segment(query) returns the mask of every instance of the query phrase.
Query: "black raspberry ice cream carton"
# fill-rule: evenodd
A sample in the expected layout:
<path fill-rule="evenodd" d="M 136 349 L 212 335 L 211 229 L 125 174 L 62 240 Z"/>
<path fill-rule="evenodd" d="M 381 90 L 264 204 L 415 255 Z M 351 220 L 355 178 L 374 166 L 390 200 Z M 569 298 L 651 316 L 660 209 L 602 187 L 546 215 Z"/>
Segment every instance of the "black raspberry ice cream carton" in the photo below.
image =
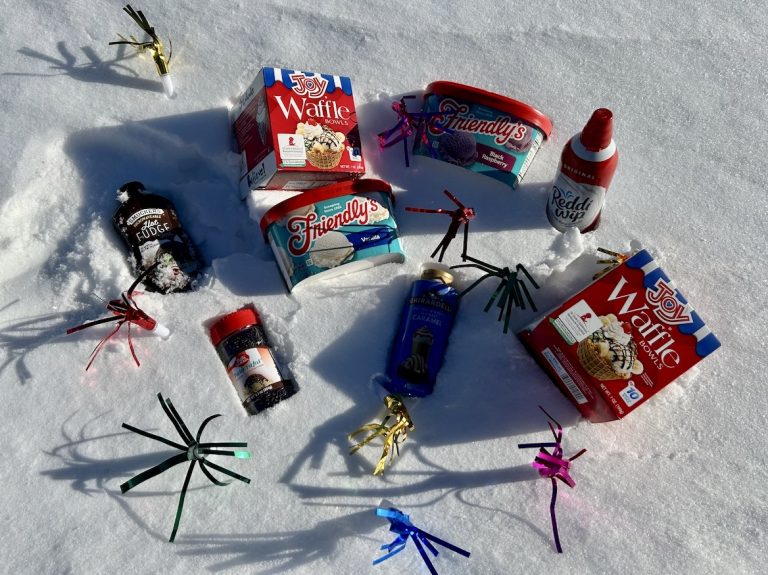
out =
<path fill-rule="evenodd" d="M 427 142 L 417 142 L 416 154 L 437 158 L 441 160 L 499 180 L 513 188 L 518 186 L 544 140 L 551 135 L 552 124 L 548 117 L 531 106 L 504 96 L 469 86 L 440 80 L 429 85 L 425 94 L 423 112 L 427 114 L 440 114 L 426 129 Z"/>

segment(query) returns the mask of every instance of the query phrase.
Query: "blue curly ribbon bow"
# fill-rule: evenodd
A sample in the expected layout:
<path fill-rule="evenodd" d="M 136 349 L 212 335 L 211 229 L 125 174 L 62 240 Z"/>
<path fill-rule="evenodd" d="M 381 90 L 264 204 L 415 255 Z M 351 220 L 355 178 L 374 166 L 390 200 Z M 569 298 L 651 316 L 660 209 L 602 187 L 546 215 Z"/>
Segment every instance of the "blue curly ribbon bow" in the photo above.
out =
<path fill-rule="evenodd" d="M 380 549 L 387 550 L 386 554 L 374 560 L 372 565 L 376 565 L 395 555 L 405 548 L 410 537 L 413 541 L 416 547 L 429 570 L 432 575 L 439 575 L 425 552 L 424 546 L 437 558 L 438 552 L 433 543 L 446 548 L 465 557 L 469 557 L 471 553 L 432 535 L 420 529 L 412 524 L 409 516 L 397 509 L 377 507 L 376 512 L 377 516 L 386 518 L 391 522 L 390 530 L 398 535 L 391 543 L 382 545 Z"/>

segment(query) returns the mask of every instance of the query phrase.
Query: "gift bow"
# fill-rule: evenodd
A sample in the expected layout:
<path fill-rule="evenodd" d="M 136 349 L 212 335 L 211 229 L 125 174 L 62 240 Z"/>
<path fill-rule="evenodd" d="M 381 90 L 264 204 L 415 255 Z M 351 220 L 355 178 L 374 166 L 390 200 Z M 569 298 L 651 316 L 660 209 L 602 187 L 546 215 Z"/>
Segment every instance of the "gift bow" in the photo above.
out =
<path fill-rule="evenodd" d="M 130 351 L 135 362 L 139 367 L 140 364 L 133 345 L 131 334 L 131 325 L 135 324 L 147 330 L 152 331 L 157 327 L 157 321 L 138 307 L 133 298 L 136 287 L 158 264 L 154 264 L 140 275 L 131 285 L 128 290 L 123 292 L 120 299 L 110 300 L 107 304 L 107 310 L 112 312 L 113 316 L 103 318 L 71 328 L 66 331 L 68 335 L 96 325 L 112 322 L 117 322 L 115 328 L 98 343 L 92 352 L 88 363 L 86 367 L 86 371 L 90 368 L 96 357 L 109 340 L 116 335 L 124 324 L 128 323 L 128 340 Z"/>
<path fill-rule="evenodd" d="M 391 107 L 398 117 L 397 123 L 393 127 L 378 134 L 379 147 L 383 149 L 403 141 L 406 168 L 410 166 L 409 159 L 407 137 L 414 135 L 414 150 L 420 142 L 429 148 L 431 156 L 437 157 L 436 152 L 429 146 L 426 131 L 429 128 L 440 133 L 453 133 L 453 130 L 443 127 L 437 122 L 441 118 L 447 116 L 446 112 L 435 112 L 431 113 L 417 112 L 409 112 L 406 103 L 406 99 L 412 99 L 416 97 L 412 95 L 403 97 L 398 101 L 393 102 Z"/>
<path fill-rule="evenodd" d="M 446 233 L 431 255 L 432 259 L 440 252 L 438 260 L 441 263 L 448 246 L 456 236 L 459 228 L 462 224 L 464 225 L 463 248 L 462 254 L 466 254 L 468 243 L 468 232 L 469 222 L 477 216 L 474 208 L 467 207 L 454 195 L 449 190 L 445 189 L 444 194 L 458 207 L 453 210 L 449 210 L 441 208 L 436 209 L 412 207 L 405 207 L 405 211 L 420 213 L 428 213 L 445 214 L 451 216 L 451 222 Z"/>
<path fill-rule="evenodd" d="M 155 31 L 154 27 L 150 25 L 146 17 L 141 10 L 136 11 L 130 5 L 126 5 L 123 9 L 146 34 L 150 36 L 151 40 L 142 42 L 132 35 L 128 39 L 119 34 L 118 35 L 122 40 L 110 42 L 109 45 L 129 45 L 137 49 L 140 53 L 145 51 L 149 52 L 156 66 L 159 75 L 163 76 L 169 74 L 169 66 L 172 55 L 172 47 L 167 57 L 166 57 L 163 44 Z"/>
<path fill-rule="evenodd" d="M 180 453 L 141 473 L 140 473 L 119 486 L 123 494 L 147 480 L 158 475 L 176 465 L 188 462 L 190 463 L 181 491 L 174 523 L 169 542 L 173 542 L 179 527 L 186 494 L 194 468 L 199 463 L 201 469 L 208 480 L 218 486 L 227 486 L 231 482 L 219 480 L 213 476 L 208 467 L 247 484 L 251 483 L 250 479 L 209 461 L 205 456 L 210 455 L 232 456 L 241 459 L 248 459 L 251 455 L 249 451 L 241 450 L 223 450 L 218 448 L 247 448 L 247 442 L 201 442 L 202 433 L 209 422 L 222 414 L 217 414 L 210 416 L 204 420 L 198 429 L 197 433 L 194 437 L 169 399 L 165 399 L 159 392 L 157 396 L 164 411 L 184 443 L 184 445 L 124 423 L 121 425 L 130 431 L 178 449 Z"/>
<path fill-rule="evenodd" d="M 370 423 L 361 427 L 349 434 L 350 439 L 361 433 L 370 432 L 366 438 L 351 448 L 350 455 L 356 452 L 377 437 L 384 437 L 384 442 L 382 454 L 373 474 L 382 475 L 387 464 L 391 463 L 396 452 L 399 456 L 399 444 L 405 441 L 409 431 L 413 431 L 415 427 L 401 398 L 394 395 L 387 395 L 384 399 L 387 410 L 387 414 L 381 423 Z M 396 422 L 387 427 L 387 423 L 394 417 Z"/>
<path fill-rule="evenodd" d="M 539 406 L 549 420 L 548 424 L 555 438 L 554 442 L 518 444 L 518 448 L 539 448 L 539 452 L 532 463 L 532 467 L 538 471 L 541 477 L 550 478 L 552 485 L 552 495 L 550 503 L 550 514 L 556 548 L 558 553 L 563 553 L 560 542 L 555 510 L 557 495 L 557 478 L 572 488 L 576 485 L 570 474 L 571 462 L 588 450 L 582 449 L 573 456 L 566 458 L 562 457 L 564 452 L 561 444 L 563 436 L 563 428 L 543 407 Z M 546 448 L 552 448 L 551 454 Z"/>
<path fill-rule="evenodd" d="M 377 507 L 376 512 L 377 516 L 387 518 L 390 522 L 390 530 L 398 535 L 391 543 L 382 545 L 380 550 L 386 550 L 386 554 L 374 560 L 372 565 L 376 565 L 394 556 L 405 548 L 409 539 L 413 540 L 416 547 L 429 570 L 432 575 L 438 574 L 425 551 L 424 546 L 437 558 L 438 552 L 433 543 L 437 544 L 465 557 L 471 556 L 469 552 L 434 536 L 413 525 L 408 515 L 395 508 L 387 508 Z"/>
<path fill-rule="evenodd" d="M 508 333 L 513 306 L 522 309 L 526 309 L 526 300 L 534 312 L 538 310 L 529 290 L 522 279 L 518 277 L 518 273 L 531 284 L 534 289 L 539 289 L 539 286 L 524 266 L 520 263 L 513 270 L 508 267 L 497 267 L 470 256 L 466 252 L 466 248 L 461 258 L 472 263 L 451 266 L 452 269 L 458 268 L 473 267 L 486 273 L 460 293 L 461 298 L 486 279 L 493 277 L 499 278 L 500 282 L 483 310 L 487 313 L 495 303 L 499 309 L 498 321 L 504 320 L 503 333 Z"/>

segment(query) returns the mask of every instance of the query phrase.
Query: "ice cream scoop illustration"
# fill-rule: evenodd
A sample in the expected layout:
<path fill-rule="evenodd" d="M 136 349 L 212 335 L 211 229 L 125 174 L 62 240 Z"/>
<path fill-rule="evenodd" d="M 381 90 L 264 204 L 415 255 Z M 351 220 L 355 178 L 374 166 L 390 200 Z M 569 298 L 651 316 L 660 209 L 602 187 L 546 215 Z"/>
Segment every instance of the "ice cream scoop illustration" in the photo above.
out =
<path fill-rule="evenodd" d="M 334 131 L 327 126 L 323 125 L 312 119 L 309 119 L 305 122 L 298 122 L 295 133 L 304 136 L 304 145 L 309 163 L 316 167 L 324 169 L 332 169 L 338 165 L 345 149 L 344 143 L 346 138 L 343 133 Z"/>
<path fill-rule="evenodd" d="M 476 139 L 471 133 L 457 131 L 453 133 L 444 135 L 440 140 L 439 149 L 440 156 L 446 161 L 464 167 L 473 164 L 477 158 Z"/>
<path fill-rule="evenodd" d="M 314 265 L 324 268 L 332 268 L 340 265 L 347 261 L 350 257 L 354 256 L 355 250 L 353 245 L 342 232 L 330 231 L 316 240 L 310 252 Z"/>

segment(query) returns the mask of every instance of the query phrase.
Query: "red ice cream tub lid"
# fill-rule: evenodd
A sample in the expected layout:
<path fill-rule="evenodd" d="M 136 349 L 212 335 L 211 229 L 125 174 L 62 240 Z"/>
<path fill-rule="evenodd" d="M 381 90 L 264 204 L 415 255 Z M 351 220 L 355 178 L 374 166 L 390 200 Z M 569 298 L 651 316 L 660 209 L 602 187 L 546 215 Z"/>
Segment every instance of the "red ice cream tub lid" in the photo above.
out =
<path fill-rule="evenodd" d="M 552 122 L 544 113 L 529 105 L 505 96 L 474 87 L 449 81 L 437 81 L 429 84 L 426 89 L 427 93 L 433 93 L 470 101 L 499 110 L 516 117 L 540 129 L 545 137 L 549 137 L 552 131 Z"/>
<path fill-rule="evenodd" d="M 268 210 L 260 220 L 260 227 L 266 241 L 268 241 L 267 231 L 270 225 L 278 221 L 287 214 L 304 206 L 333 198 L 338 196 L 360 194 L 368 192 L 385 192 L 394 206 L 395 200 L 390 184 L 382 180 L 376 179 L 357 179 L 349 180 L 313 189 L 302 193 L 277 204 Z"/>
<path fill-rule="evenodd" d="M 212 342 L 215 348 L 224 339 L 230 335 L 242 329 L 251 325 L 256 325 L 261 323 L 260 317 L 256 310 L 250 307 L 246 307 L 223 316 L 210 326 L 209 330 Z"/>

